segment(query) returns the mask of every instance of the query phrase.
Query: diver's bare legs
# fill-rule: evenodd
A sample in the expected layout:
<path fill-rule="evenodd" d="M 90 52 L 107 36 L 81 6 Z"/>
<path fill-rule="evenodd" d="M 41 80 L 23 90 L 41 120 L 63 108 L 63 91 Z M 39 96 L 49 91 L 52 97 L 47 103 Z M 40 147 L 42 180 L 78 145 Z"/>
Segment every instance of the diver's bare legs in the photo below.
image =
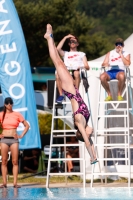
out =
<path fill-rule="evenodd" d="M 57 71 L 55 74 L 56 78 L 56 82 L 58 90 L 60 96 L 63 96 L 62 86 L 60 78 L 58 75 Z"/>
<path fill-rule="evenodd" d="M 62 89 L 66 91 L 75 95 L 76 93 L 75 89 L 73 85 L 73 80 L 70 74 L 66 68 L 58 53 L 56 48 L 54 42 L 52 34 L 52 26 L 49 24 L 47 24 L 47 29 L 45 34 L 44 37 L 45 38 L 47 39 L 49 51 L 50 56 L 56 68 L 58 74 L 62 83 Z M 93 154 L 90 143 L 88 140 L 88 138 L 85 129 L 85 122 L 84 117 L 81 117 L 82 120 L 77 124 L 77 126 L 83 137 L 86 145 L 86 147 L 89 153 L 92 160 L 93 161 L 94 159 Z M 73 110 L 73 112 L 76 111 L 76 110 L 78 106 L 77 102 L 73 99 L 72 98 L 71 102 Z M 81 114 L 80 116 L 82 116 Z"/>
<path fill-rule="evenodd" d="M 78 128 L 78 129 L 82 135 L 83 138 L 85 143 L 86 147 L 87 150 L 90 155 L 91 159 L 91 161 L 94 161 L 96 158 L 96 156 L 94 152 L 96 151 L 93 152 L 93 151 L 90 141 L 88 140 L 88 136 L 85 128 L 84 128 L 86 124 L 86 122 L 84 118 L 81 114 L 77 114 L 76 116 L 75 114 L 75 123 Z"/>
<path fill-rule="evenodd" d="M 91 137 L 93 133 L 93 128 L 88 126 L 86 128 L 86 132 L 89 139 L 89 143 L 90 142 L 93 155 L 95 161 L 97 159 L 94 146 L 93 142 L 91 138 Z M 92 161 L 92 160 L 91 159 L 91 161 Z"/>
<path fill-rule="evenodd" d="M 47 40 L 48 41 L 49 53 L 52 60 L 56 68 L 58 74 L 60 78 L 62 85 L 62 89 L 73 94 L 77 94 L 76 93 L 75 89 L 73 85 L 73 80 L 70 74 L 64 64 L 59 55 L 55 46 L 53 38 L 51 37 L 52 31 L 52 27 L 49 23 L 47 26 L 46 34 L 44 36 Z"/>

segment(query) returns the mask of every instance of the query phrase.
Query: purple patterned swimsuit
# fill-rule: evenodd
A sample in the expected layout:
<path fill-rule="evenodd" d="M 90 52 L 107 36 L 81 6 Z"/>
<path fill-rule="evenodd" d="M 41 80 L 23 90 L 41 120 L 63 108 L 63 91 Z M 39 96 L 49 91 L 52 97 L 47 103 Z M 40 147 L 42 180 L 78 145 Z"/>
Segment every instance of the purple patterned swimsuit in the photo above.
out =
<path fill-rule="evenodd" d="M 74 95 L 63 90 L 65 95 L 71 100 L 71 99 L 75 99 L 77 102 L 79 106 L 79 107 L 77 111 L 73 113 L 73 117 L 77 114 L 82 114 L 84 117 L 86 121 L 86 125 L 87 125 L 89 118 L 90 114 L 86 104 L 84 102 L 78 90 L 75 88 L 76 92 L 76 95 Z"/>

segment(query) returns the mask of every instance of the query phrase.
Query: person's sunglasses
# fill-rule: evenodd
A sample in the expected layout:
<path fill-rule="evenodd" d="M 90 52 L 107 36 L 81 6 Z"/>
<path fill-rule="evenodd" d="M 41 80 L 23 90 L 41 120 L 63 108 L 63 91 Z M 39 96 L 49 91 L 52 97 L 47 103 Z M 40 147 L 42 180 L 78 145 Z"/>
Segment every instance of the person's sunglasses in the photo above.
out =
<path fill-rule="evenodd" d="M 69 40 L 71 41 L 68 43 L 73 44 L 71 43 L 77 44 L 77 41 L 73 40 Z"/>
<path fill-rule="evenodd" d="M 122 43 L 118 42 L 120 43 L 115 43 L 116 46 L 123 46 L 123 43 Z"/>
<path fill-rule="evenodd" d="M 9 105 L 7 104 L 13 105 L 13 103 L 11 102 L 6 102 L 5 105 Z"/>

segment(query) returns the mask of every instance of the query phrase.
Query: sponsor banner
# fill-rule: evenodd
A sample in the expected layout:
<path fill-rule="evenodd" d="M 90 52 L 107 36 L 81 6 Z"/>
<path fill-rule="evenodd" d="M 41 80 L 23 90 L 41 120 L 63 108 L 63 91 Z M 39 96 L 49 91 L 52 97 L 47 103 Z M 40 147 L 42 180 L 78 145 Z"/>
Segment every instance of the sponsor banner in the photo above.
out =
<path fill-rule="evenodd" d="M 28 132 L 20 141 L 19 149 L 39 148 L 41 147 L 40 138 L 36 108 L 33 86 L 31 75 L 30 65 L 27 51 L 24 37 L 19 18 L 12 0 L 0 0 L 0 81 L 3 97 L 4 98 L 9 97 L 9 96 L 13 99 L 14 103 L 13 110 L 21 113 L 28 122 L 30 124 L 30 128 Z M 23 124 L 20 124 L 17 130 L 20 135 L 24 129 Z"/>

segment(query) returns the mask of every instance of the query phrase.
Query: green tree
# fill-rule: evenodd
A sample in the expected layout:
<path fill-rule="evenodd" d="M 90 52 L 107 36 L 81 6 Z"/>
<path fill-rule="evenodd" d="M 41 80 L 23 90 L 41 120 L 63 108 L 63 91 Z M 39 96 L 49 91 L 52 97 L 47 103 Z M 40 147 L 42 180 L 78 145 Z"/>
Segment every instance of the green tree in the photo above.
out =
<path fill-rule="evenodd" d="M 117 37 L 121 37 L 125 39 L 131 34 L 133 29 L 133 25 L 132 20 L 133 20 L 132 13 L 133 7 L 132 0 L 125 1 L 109 0 L 69 0 L 14 0 L 21 22 L 27 44 L 30 61 L 32 66 L 53 66 L 51 59 L 49 58 L 49 54 L 47 44 L 43 37 L 47 23 L 51 23 L 53 27 L 54 31 L 54 37 L 56 45 L 65 35 L 70 33 L 78 36 L 80 44 L 79 50 L 85 52 L 89 61 L 100 56 L 104 54 L 114 47 L 114 42 Z M 64 44 L 64 49 L 68 50 L 68 45 Z"/>
<path fill-rule="evenodd" d="M 14 0 L 21 22 L 25 37 L 27 45 L 31 66 L 53 66 L 53 65 L 49 57 L 48 49 L 47 44 L 43 37 L 47 23 L 51 23 L 53 25 L 54 33 L 54 37 L 56 44 L 67 34 L 71 33 L 79 37 L 79 42 L 81 43 L 80 47 L 83 47 L 78 50 L 82 50 L 86 53 L 89 60 L 95 58 L 103 53 L 104 50 L 106 50 L 106 44 L 107 42 L 103 35 L 99 37 L 97 34 L 93 37 L 90 30 L 94 29 L 95 21 L 93 18 L 88 18 L 86 14 L 77 10 L 77 5 L 78 1 L 76 0 L 37 0 L 39 1 Z M 102 38 L 102 45 L 100 48 L 98 47 L 100 38 Z M 66 45 L 65 49 L 67 50 L 68 46 Z M 101 50 L 101 52 L 98 51 Z"/>
<path fill-rule="evenodd" d="M 47 113 L 45 114 L 40 114 L 39 112 L 38 116 L 38 120 L 40 133 L 41 135 L 44 134 L 50 134 L 51 132 L 52 115 Z M 58 128 L 59 130 L 63 130 L 64 128 L 64 124 L 62 120 L 58 119 L 57 124 L 58 124 Z M 57 129 L 56 126 L 56 122 L 54 122 L 54 127 L 55 131 Z M 70 129 L 70 127 L 66 125 L 66 129 Z"/>
<path fill-rule="evenodd" d="M 132 24 L 133 18 L 132 14 L 133 6 L 132 0 L 125 1 L 121 0 L 117 1 L 118 0 L 94 0 L 96 1 L 90 0 L 86 0 L 82 1 L 78 0 L 77 9 L 81 11 L 82 13 L 83 11 L 85 12 L 87 16 L 92 17 L 99 22 L 97 23 L 93 30 L 93 32 L 94 34 L 97 30 L 97 34 L 98 32 L 101 36 L 101 30 L 105 32 L 106 38 L 112 42 L 114 42 L 115 38 L 120 37 L 124 38 L 125 39 L 132 33 L 133 27 L 133 22 Z"/>

